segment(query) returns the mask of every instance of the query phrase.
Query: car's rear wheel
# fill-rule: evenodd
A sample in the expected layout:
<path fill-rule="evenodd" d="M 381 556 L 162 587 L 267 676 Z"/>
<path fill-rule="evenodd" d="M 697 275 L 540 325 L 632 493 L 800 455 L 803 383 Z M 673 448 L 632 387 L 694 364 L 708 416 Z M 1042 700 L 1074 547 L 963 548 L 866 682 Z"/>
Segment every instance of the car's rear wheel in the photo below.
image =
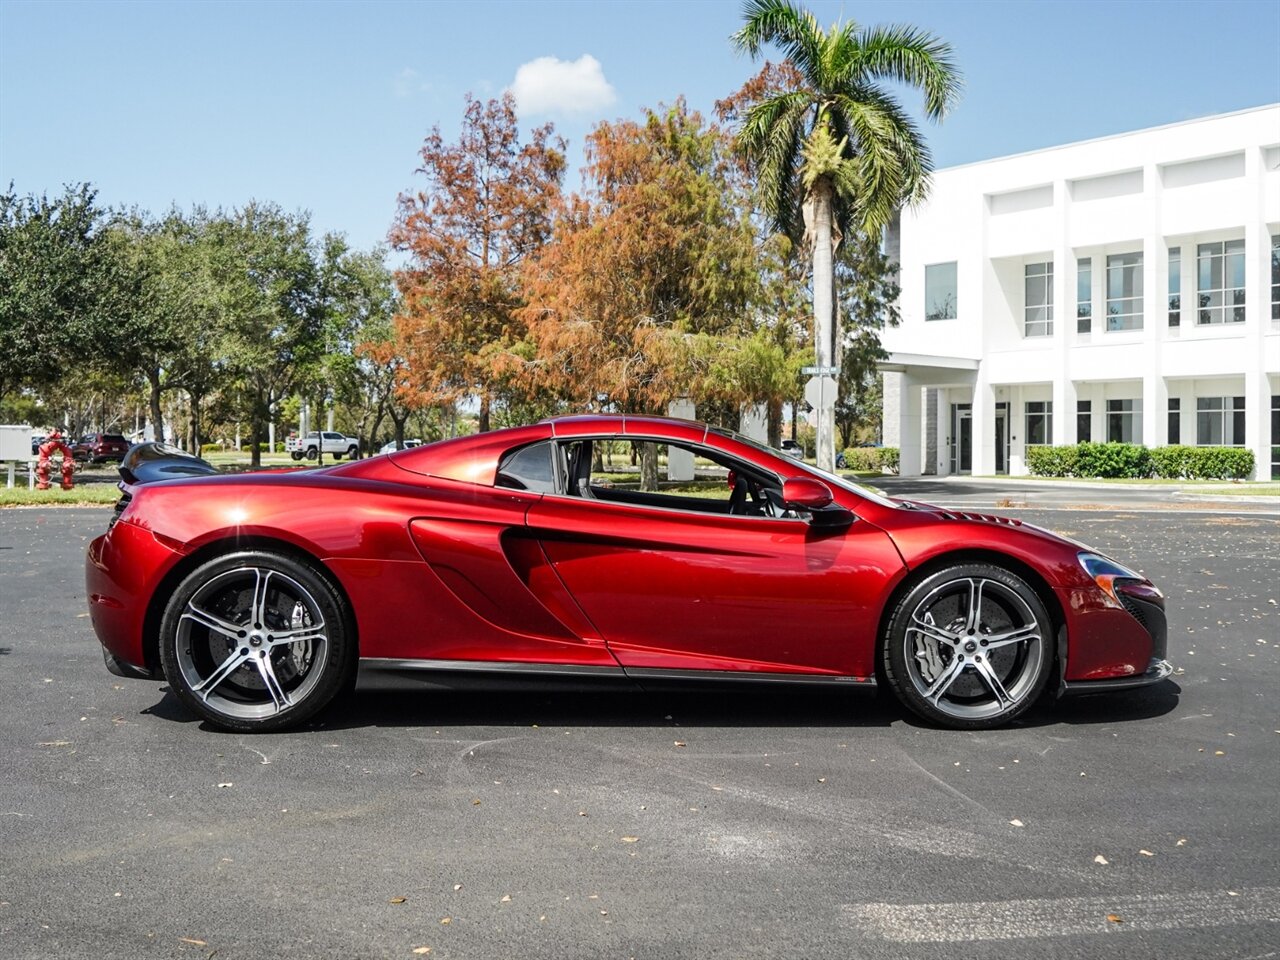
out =
<path fill-rule="evenodd" d="M 1013 572 L 993 564 L 971 563 L 949 566 L 922 579 L 904 594 L 895 608 L 884 637 L 884 667 L 890 685 L 903 704 L 926 720 L 958 729 L 990 728 L 1009 722 L 1027 710 L 1045 686 L 1052 666 L 1052 624 L 1043 604 L 1032 588 Z"/>
<path fill-rule="evenodd" d="M 325 575 L 311 564 L 266 551 L 244 551 L 210 561 L 193 571 L 178 587 L 167 606 L 161 623 L 160 652 L 166 678 L 182 701 L 195 712 L 218 727 L 241 732 L 271 731 L 293 726 L 313 716 L 339 693 L 354 669 L 356 653 L 343 602 Z"/>
<path fill-rule="evenodd" d="M 295 461 L 301 461 L 303 458 L 303 452 L 296 450 L 291 452 L 290 457 Z"/>
<path fill-rule="evenodd" d="M 309 460 L 316 460 L 318 457 L 318 448 L 314 447 L 309 447 L 306 451 L 306 458 Z"/>

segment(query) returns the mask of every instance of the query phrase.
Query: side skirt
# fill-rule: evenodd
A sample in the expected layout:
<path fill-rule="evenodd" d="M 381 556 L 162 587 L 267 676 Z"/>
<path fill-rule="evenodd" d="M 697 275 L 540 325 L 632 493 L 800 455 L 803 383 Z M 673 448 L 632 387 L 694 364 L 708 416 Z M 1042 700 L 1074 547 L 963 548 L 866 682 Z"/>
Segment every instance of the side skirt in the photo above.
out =
<path fill-rule="evenodd" d="M 870 690 L 876 689 L 876 679 L 872 677 L 817 675 L 747 671 L 726 671 L 585 666 L 545 663 L 418 659 L 365 658 L 360 661 L 361 671 L 397 674 L 431 673 L 448 674 L 488 675 L 494 678 L 544 677 L 550 679 L 586 681 L 595 680 L 631 680 L 650 683 L 765 683 L 786 685 L 823 686 Z"/>

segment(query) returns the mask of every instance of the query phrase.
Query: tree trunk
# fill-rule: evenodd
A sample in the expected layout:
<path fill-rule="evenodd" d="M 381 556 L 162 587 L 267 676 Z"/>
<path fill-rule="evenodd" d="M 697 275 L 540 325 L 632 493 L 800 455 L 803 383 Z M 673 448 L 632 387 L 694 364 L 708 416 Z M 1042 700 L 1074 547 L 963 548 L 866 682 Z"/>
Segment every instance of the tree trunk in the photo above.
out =
<path fill-rule="evenodd" d="M 146 374 L 149 386 L 149 404 L 155 440 L 161 442 L 165 440 L 163 415 L 161 407 L 161 395 L 162 391 L 160 379 L 160 371 L 157 367 L 147 370 Z"/>
<path fill-rule="evenodd" d="M 261 467 L 261 448 L 264 418 L 260 400 L 255 400 L 253 405 L 250 435 L 251 455 L 251 467 L 256 469 Z"/>
<path fill-rule="evenodd" d="M 768 407 L 767 427 L 768 445 L 775 448 L 780 448 L 781 438 L 782 400 L 769 400 Z"/>
<path fill-rule="evenodd" d="M 816 363 L 824 372 L 833 365 L 833 268 L 831 184 L 825 176 L 818 178 L 813 187 L 813 298 L 816 350 Z M 819 468 L 830 471 L 834 469 L 834 395 L 824 398 L 823 408 L 817 411 L 816 461 Z"/>
<path fill-rule="evenodd" d="M 487 392 L 481 396 L 479 416 L 478 432 L 482 433 L 490 431 L 490 411 L 491 399 Z"/>
<path fill-rule="evenodd" d="M 639 451 L 640 469 L 640 489 L 644 491 L 655 492 L 659 489 L 658 456 L 657 444 L 652 443 L 643 443 L 634 445 Z"/>

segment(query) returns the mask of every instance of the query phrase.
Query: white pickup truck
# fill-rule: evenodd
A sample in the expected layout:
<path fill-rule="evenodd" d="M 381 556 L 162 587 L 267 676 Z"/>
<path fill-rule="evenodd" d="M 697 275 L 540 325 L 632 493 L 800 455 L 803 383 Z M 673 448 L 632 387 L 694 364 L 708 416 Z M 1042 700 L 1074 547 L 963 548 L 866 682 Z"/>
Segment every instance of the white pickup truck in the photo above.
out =
<path fill-rule="evenodd" d="M 338 432 L 324 431 L 313 431 L 301 437 L 291 436 L 286 439 L 285 448 L 294 461 L 298 461 L 303 459 L 316 460 L 322 452 L 336 460 L 342 459 L 344 455 L 352 459 L 357 458 L 361 452 L 358 438 L 348 437 Z"/>

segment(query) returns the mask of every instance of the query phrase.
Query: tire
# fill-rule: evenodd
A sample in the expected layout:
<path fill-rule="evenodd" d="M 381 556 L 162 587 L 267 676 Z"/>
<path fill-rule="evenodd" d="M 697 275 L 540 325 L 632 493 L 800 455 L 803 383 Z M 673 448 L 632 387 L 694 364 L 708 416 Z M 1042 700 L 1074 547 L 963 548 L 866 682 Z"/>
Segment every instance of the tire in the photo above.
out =
<path fill-rule="evenodd" d="M 295 450 L 290 453 L 292 460 L 296 461 L 300 461 L 303 459 L 303 455 L 302 451 Z"/>
<path fill-rule="evenodd" d="M 184 705 L 215 726 L 237 732 L 269 732 L 303 723 L 329 704 L 354 674 L 357 651 L 345 604 L 325 575 L 312 564 L 267 551 L 242 551 L 208 561 L 187 576 L 177 588 L 165 609 L 160 628 L 160 654 L 165 677 Z"/>
<path fill-rule="evenodd" d="M 1043 691 L 1053 665 L 1054 631 L 1050 617 L 1036 593 L 1024 580 L 1003 567 L 984 563 L 965 563 L 947 567 L 921 579 L 904 594 L 895 608 L 883 638 L 883 662 L 890 687 L 903 705 L 926 720 L 955 729 L 986 729 L 1006 724 L 1025 712 Z"/>
<path fill-rule="evenodd" d="M 352 445 L 346 450 L 346 455 L 349 459 L 354 460 L 358 458 L 359 454 L 359 450 L 358 446 Z"/>
<path fill-rule="evenodd" d="M 308 447 L 305 453 L 306 459 L 314 461 L 319 457 L 318 448 L 314 447 Z"/>

